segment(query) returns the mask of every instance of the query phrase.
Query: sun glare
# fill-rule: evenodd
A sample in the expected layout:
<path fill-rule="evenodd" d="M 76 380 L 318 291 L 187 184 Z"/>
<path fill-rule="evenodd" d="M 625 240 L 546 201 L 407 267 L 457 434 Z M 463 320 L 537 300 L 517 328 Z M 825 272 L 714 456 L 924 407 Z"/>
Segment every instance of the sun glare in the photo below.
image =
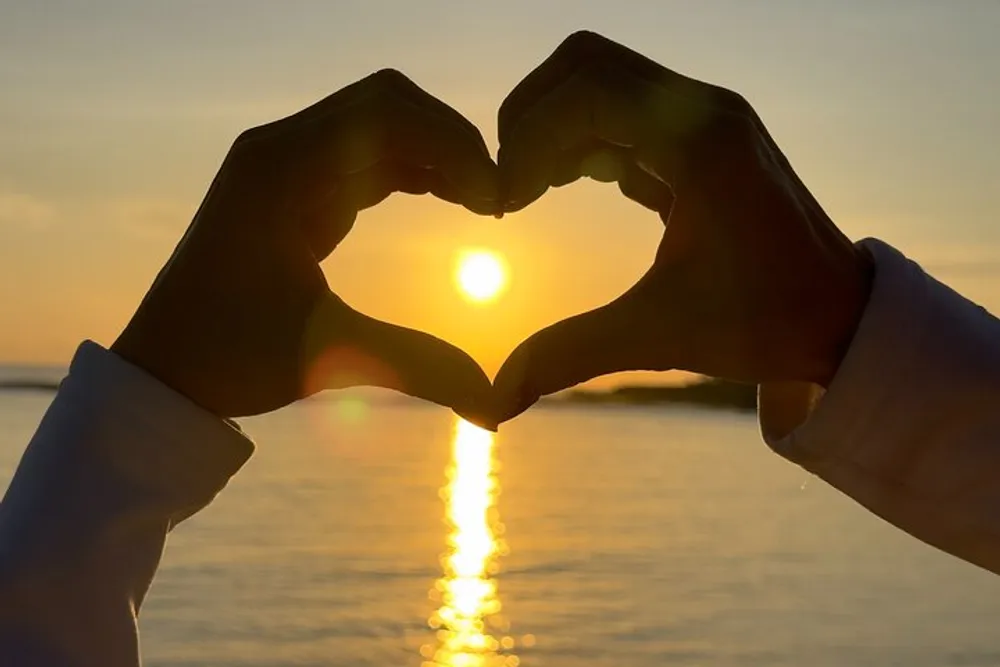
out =
<path fill-rule="evenodd" d="M 507 272 L 505 263 L 500 255 L 490 250 L 477 249 L 464 251 L 459 256 L 457 263 L 455 275 L 456 283 L 462 294 L 468 299 L 474 302 L 486 302 L 494 300 L 501 294 L 507 283 Z"/>
<path fill-rule="evenodd" d="M 452 462 L 448 470 L 448 485 L 443 491 L 451 533 L 448 540 L 448 549 L 442 559 L 444 575 L 435 585 L 432 595 L 441 605 L 429 620 L 430 627 L 436 630 L 437 645 L 425 645 L 421 650 L 425 667 L 517 667 L 519 660 L 514 653 L 514 638 L 503 634 L 507 628 L 503 617 L 495 579 L 499 556 L 505 555 L 507 547 L 502 537 L 503 527 L 498 520 L 496 505 L 499 488 L 495 470 L 493 434 L 459 418 L 455 428 Z"/>

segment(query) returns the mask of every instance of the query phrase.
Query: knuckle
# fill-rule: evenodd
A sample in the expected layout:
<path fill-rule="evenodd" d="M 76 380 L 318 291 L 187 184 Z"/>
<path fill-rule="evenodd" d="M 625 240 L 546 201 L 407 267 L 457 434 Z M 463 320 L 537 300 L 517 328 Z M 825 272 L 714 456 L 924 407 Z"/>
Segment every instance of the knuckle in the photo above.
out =
<path fill-rule="evenodd" d="M 611 42 L 606 38 L 592 31 L 586 30 L 579 30 L 569 35 L 560 45 L 557 50 L 567 53 L 572 56 L 583 58 L 593 54 L 596 50 L 606 48 Z"/>
<path fill-rule="evenodd" d="M 262 130 L 264 126 L 258 126 L 245 129 L 239 133 L 233 143 L 234 148 L 237 147 L 243 147 L 253 143 L 262 135 Z"/>
<path fill-rule="evenodd" d="M 750 115 L 753 111 L 752 106 L 742 94 L 725 88 L 716 87 L 715 92 L 716 101 L 718 106 L 728 112 L 743 115 Z"/>
<path fill-rule="evenodd" d="M 413 98 L 403 91 L 416 88 L 416 84 L 396 69 L 383 69 L 369 76 L 370 83 L 369 93 L 364 97 L 363 113 L 370 121 L 383 124 L 392 122 L 400 117 L 401 109 L 413 106 L 407 101 Z"/>
<path fill-rule="evenodd" d="M 414 86 L 413 82 L 404 74 L 398 70 L 393 68 L 385 68 L 377 71 L 367 77 L 367 81 L 371 87 L 377 90 L 396 90 Z"/>
<path fill-rule="evenodd" d="M 237 157 L 247 157 L 260 154 L 266 150 L 271 143 L 269 139 L 273 131 L 274 123 L 257 126 L 243 130 L 235 139 L 231 148 L 231 153 Z"/>
<path fill-rule="evenodd" d="M 251 181 L 257 183 L 271 170 L 279 163 L 283 162 L 281 152 L 275 148 L 275 143 L 265 132 L 266 125 L 245 130 L 237 136 L 224 160 L 223 167 L 229 175 L 241 182 Z"/>

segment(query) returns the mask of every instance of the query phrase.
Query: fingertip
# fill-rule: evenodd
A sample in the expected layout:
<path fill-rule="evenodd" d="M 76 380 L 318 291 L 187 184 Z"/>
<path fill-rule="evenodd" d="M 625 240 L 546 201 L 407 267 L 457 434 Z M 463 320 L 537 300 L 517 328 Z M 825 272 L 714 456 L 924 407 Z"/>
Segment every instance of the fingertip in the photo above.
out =
<path fill-rule="evenodd" d="M 494 433 L 498 431 L 499 423 L 495 417 L 491 415 L 474 414 L 456 409 L 452 411 L 460 418 L 480 428 Z"/>
<path fill-rule="evenodd" d="M 504 201 L 498 196 L 494 198 L 484 199 L 470 199 L 461 203 L 466 209 L 478 215 L 491 216 L 499 219 L 503 217 L 504 212 Z"/>
<path fill-rule="evenodd" d="M 501 146 L 498 156 L 498 167 L 500 194 L 504 212 L 511 213 L 521 210 L 544 195 L 550 186 L 550 178 L 553 150 L 544 140 L 530 141 L 522 137 L 518 142 Z"/>
<path fill-rule="evenodd" d="M 502 203 L 503 209 L 503 214 L 512 214 L 520 211 L 528 207 L 531 203 L 540 197 L 534 197 L 533 199 L 520 201 L 521 200 L 507 200 Z"/>
<path fill-rule="evenodd" d="M 542 197 L 547 191 L 549 187 L 548 183 L 541 177 L 532 178 L 530 174 L 520 174 L 505 181 L 501 199 L 502 213 L 514 213 L 525 208 Z"/>
<path fill-rule="evenodd" d="M 447 398 L 435 402 L 448 407 L 460 418 L 479 427 L 495 431 L 498 424 L 497 416 L 497 405 L 494 387 L 486 373 L 473 358 L 458 348 L 442 342 L 455 352 L 448 364 L 435 364 L 438 373 L 447 383 Z"/>
<path fill-rule="evenodd" d="M 501 189 L 497 167 L 491 160 L 484 163 L 475 159 L 464 164 L 456 163 L 447 172 L 447 178 L 457 187 L 466 193 L 466 198 L 471 202 L 499 202 L 501 198 Z"/>
<path fill-rule="evenodd" d="M 470 378 L 469 389 L 461 393 L 452 406 L 453 411 L 461 418 L 479 427 L 495 432 L 499 422 L 497 418 L 497 405 L 494 388 L 486 376 L 477 365 L 475 379 Z"/>

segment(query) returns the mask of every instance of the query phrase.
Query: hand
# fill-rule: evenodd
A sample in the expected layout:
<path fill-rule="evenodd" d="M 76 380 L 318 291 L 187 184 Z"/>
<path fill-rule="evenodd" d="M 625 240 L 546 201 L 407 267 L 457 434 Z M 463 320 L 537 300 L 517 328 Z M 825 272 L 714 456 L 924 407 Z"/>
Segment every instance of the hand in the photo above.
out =
<path fill-rule="evenodd" d="M 872 273 L 870 260 L 837 229 L 793 171 L 750 105 L 738 94 L 679 75 L 622 46 L 592 33 L 574 34 L 511 92 L 499 111 L 499 164 L 507 211 L 520 210 L 541 196 L 551 186 L 562 186 L 582 176 L 617 182 L 622 194 L 658 214 L 666 227 L 652 267 L 633 288 L 608 305 L 558 323 L 528 338 L 512 354 L 494 379 L 501 421 L 516 416 L 543 395 L 616 371 L 679 369 L 751 382 L 782 380 L 827 383 L 836 370 L 866 303 Z"/>
<path fill-rule="evenodd" d="M 212 412 L 226 418 L 267 412 L 324 389 L 363 385 L 387 387 L 452 408 L 471 419 L 485 423 L 493 387 L 480 367 L 463 351 L 427 334 L 378 321 L 354 310 L 331 292 L 318 263 L 330 254 L 350 230 L 359 211 L 377 204 L 395 191 L 432 194 L 483 215 L 499 212 L 496 167 L 478 130 L 455 111 L 426 93 L 401 74 L 386 70 L 373 75 L 288 118 L 244 132 L 234 144 L 186 234 L 112 349 Z"/>

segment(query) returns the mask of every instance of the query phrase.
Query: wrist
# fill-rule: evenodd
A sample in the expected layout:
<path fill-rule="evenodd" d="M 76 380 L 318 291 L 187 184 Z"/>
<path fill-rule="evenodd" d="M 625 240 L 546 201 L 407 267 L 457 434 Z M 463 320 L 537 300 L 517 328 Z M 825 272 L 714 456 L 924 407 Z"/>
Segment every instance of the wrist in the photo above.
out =
<path fill-rule="evenodd" d="M 142 337 L 135 334 L 130 327 L 126 328 L 108 349 L 113 353 L 128 363 L 140 369 L 175 392 L 182 395 L 200 407 L 220 417 L 226 417 L 220 411 L 214 408 L 212 404 L 202 392 L 198 390 L 197 383 L 186 377 L 182 370 L 182 364 L 178 364 L 162 346 L 151 346 L 143 342 Z"/>
<path fill-rule="evenodd" d="M 863 247 L 854 246 L 854 263 L 852 269 L 843 280 L 830 310 L 832 316 L 825 324 L 818 338 L 816 372 L 811 380 L 825 388 L 830 385 L 851 345 L 867 306 L 871 291 L 875 273 L 874 257 Z"/>

